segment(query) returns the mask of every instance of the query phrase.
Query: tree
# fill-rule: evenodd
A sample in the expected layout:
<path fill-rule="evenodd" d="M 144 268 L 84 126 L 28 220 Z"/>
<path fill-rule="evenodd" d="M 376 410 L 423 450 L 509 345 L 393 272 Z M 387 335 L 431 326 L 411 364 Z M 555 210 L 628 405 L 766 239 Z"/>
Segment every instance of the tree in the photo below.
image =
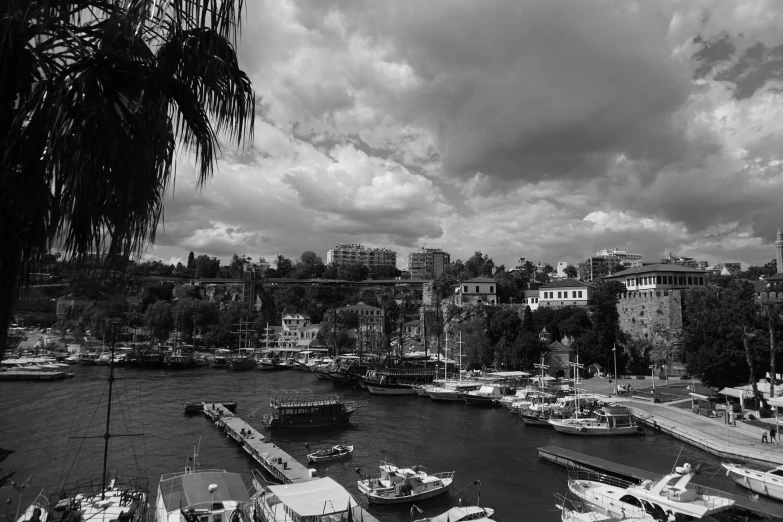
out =
<path fill-rule="evenodd" d="M 369 275 L 370 279 L 393 279 L 399 277 L 401 272 L 395 266 L 387 265 L 379 265 L 371 267 L 369 271 Z"/>
<path fill-rule="evenodd" d="M 196 267 L 196 275 L 200 278 L 213 278 L 218 277 L 220 266 L 220 261 L 215 257 L 211 258 L 206 255 L 200 255 L 195 259 L 194 263 Z"/>
<path fill-rule="evenodd" d="M 351 263 L 340 265 L 338 269 L 338 279 L 342 279 L 350 281 L 361 281 L 366 280 L 369 274 L 369 270 L 364 264 L 358 264 Z"/>
<path fill-rule="evenodd" d="M 564 270 L 565 274 L 568 278 L 574 279 L 577 277 L 578 273 L 577 269 L 572 265 L 568 265 Z"/>
<path fill-rule="evenodd" d="M 275 272 L 276 277 L 283 278 L 288 277 L 290 273 L 293 269 L 293 264 L 290 259 L 282 255 L 278 255 L 275 262 L 276 267 Z"/>
<path fill-rule="evenodd" d="M 307 251 L 302 254 L 300 259 L 293 268 L 291 276 L 297 279 L 306 279 L 319 278 L 323 276 L 326 269 L 322 259 L 312 251 Z"/>
<path fill-rule="evenodd" d="M 190 269 L 195 269 L 195 256 L 193 251 L 190 251 L 188 256 L 187 263 L 187 269 L 192 270 Z"/>
<path fill-rule="evenodd" d="M 487 277 L 492 277 L 494 269 L 494 262 L 488 255 L 484 254 L 480 251 L 476 251 L 472 257 L 467 261 L 465 263 L 465 269 L 468 273 L 469 278 L 473 278 L 482 276 Z"/>
<path fill-rule="evenodd" d="M 158 301 L 151 305 L 146 311 L 144 315 L 145 319 L 145 325 L 149 328 L 152 333 L 153 337 L 163 341 L 167 340 L 174 326 L 174 316 L 172 312 L 173 307 L 170 303 L 163 301 Z"/>
<path fill-rule="evenodd" d="M 239 68 L 234 45 L 241 21 L 242 0 L 211 2 L 192 0 L 128 0 L 120 3 L 101 0 L 7 0 L 0 15 L 0 79 L 0 151 L 0 208 L 4 209 L 0 229 L 0 356 L 6 345 L 7 329 L 20 273 L 24 281 L 55 242 L 65 258 L 86 259 L 90 253 L 99 253 L 103 266 L 122 266 L 132 254 L 140 254 L 154 236 L 174 171 L 173 164 L 178 142 L 194 154 L 200 187 L 210 178 L 219 153 L 218 134 L 240 143 L 252 135 L 256 99 L 248 76 Z"/>

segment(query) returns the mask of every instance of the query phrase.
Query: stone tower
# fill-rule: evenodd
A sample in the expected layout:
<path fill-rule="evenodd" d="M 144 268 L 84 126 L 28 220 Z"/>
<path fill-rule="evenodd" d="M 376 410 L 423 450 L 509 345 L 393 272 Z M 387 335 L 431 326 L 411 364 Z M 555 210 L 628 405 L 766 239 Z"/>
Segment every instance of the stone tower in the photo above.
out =
<path fill-rule="evenodd" d="M 776 248 L 776 253 L 777 273 L 779 274 L 783 273 L 783 234 L 780 228 L 777 231 L 775 244 Z"/>

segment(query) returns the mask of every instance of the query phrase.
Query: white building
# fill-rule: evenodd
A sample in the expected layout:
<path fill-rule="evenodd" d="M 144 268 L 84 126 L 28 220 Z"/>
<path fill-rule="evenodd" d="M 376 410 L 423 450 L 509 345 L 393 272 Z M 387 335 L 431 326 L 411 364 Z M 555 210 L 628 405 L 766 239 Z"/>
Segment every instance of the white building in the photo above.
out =
<path fill-rule="evenodd" d="M 635 254 L 626 252 L 626 251 L 604 249 L 597 252 L 597 256 L 601 257 L 614 256 L 621 262 L 622 266 L 629 267 L 639 267 L 643 266 L 643 258 L 642 254 Z"/>
<path fill-rule="evenodd" d="M 702 286 L 706 284 L 706 272 L 699 269 L 664 263 L 657 263 L 627 270 L 614 275 L 603 277 L 607 280 L 615 280 L 624 283 L 628 292 L 664 290 L 679 289 Z"/>
<path fill-rule="evenodd" d="M 586 306 L 591 302 L 594 291 L 594 287 L 583 282 L 570 279 L 566 279 L 541 286 L 538 291 L 539 295 L 538 305 L 542 307 L 582 306 Z"/>
<path fill-rule="evenodd" d="M 435 278 L 442 274 L 444 269 L 450 262 L 450 254 L 438 248 L 426 248 L 422 247 L 420 251 L 414 251 L 409 253 L 408 258 L 408 269 L 411 279 L 422 279 Z"/>
<path fill-rule="evenodd" d="M 457 294 L 456 300 L 456 304 L 461 306 L 465 304 L 484 304 L 493 305 L 497 304 L 497 294 L 496 292 L 497 284 L 494 279 L 485 277 L 479 277 L 461 282 L 454 292 Z"/>
<path fill-rule="evenodd" d="M 527 306 L 533 311 L 537 310 L 539 306 L 539 290 L 527 290 L 525 293 L 525 298 Z"/>
<path fill-rule="evenodd" d="M 327 252 L 326 261 L 327 264 L 334 263 L 338 265 L 351 264 L 361 264 L 370 268 L 377 266 L 389 266 L 396 267 L 397 258 L 397 252 L 384 248 L 369 248 L 359 244 L 340 244 L 331 249 Z"/>

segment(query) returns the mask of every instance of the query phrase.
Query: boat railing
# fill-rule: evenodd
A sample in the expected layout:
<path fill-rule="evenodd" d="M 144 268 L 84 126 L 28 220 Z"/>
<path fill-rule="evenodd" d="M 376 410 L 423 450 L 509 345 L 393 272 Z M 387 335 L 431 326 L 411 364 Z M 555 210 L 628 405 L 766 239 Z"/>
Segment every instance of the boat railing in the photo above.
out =
<path fill-rule="evenodd" d="M 617 502 L 616 498 L 608 496 L 593 490 L 588 491 L 589 488 L 585 487 L 579 480 L 569 480 L 569 486 L 575 493 L 583 498 L 588 498 L 604 505 L 613 505 Z M 630 504 L 625 503 L 621 508 L 618 504 L 618 509 L 622 509 L 624 513 L 624 518 L 645 518 L 647 513 L 644 509 Z"/>
<path fill-rule="evenodd" d="M 274 408 L 287 407 L 295 407 L 320 406 L 337 404 L 341 402 L 337 394 L 328 394 L 326 395 L 313 395 L 298 397 L 272 397 L 270 400 L 270 406 Z"/>
<path fill-rule="evenodd" d="M 598 482 L 616 487 L 625 489 L 639 484 L 623 479 L 609 475 L 592 471 L 578 469 L 571 467 L 568 473 L 569 479 L 576 480 Z"/>
<path fill-rule="evenodd" d="M 353 401 L 345 403 L 345 407 L 350 410 L 354 410 L 359 408 L 368 406 L 370 402 L 368 398 L 363 400 Z"/>
<path fill-rule="evenodd" d="M 197 473 L 210 472 L 226 473 L 226 469 L 199 469 L 194 471 L 192 470 L 184 470 L 180 472 L 167 473 L 161 476 L 160 481 L 169 480 L 178 477 Z"/>
<path fill-rule="evenodd" d="M 453 479 L 455 474 L 455 472 L 440 472 L 436 473 L 433 473 L 428 476 L 430 476 L 435 477 L 442 480 L 449 479 Z"/>
<path fill-rule="evenodd" d="M 104 483 L 101 477 L 87 479 L 80 479 L 72 486 L 67 487 L 62 490 L 50 495 L 50 503 L 55 504 L 60 500 L 66 498 L 73 498 L 80 494 L 84 496 L 88 496 L 101 493 Z M 107 487 L 113 481 L 115 489 L 124 489 L 128 491 L 139 491 L 148 492 L 149 480 L 145 477 L 128 477 L 119 475 L 112 477 L 107 477 L 106 483 Z"/>

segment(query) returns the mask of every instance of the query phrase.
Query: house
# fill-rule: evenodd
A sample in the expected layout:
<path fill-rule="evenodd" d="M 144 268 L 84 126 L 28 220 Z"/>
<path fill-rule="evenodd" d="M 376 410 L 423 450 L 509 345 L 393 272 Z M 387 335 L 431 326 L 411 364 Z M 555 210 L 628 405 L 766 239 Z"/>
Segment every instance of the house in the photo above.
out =
<path fill-rule="evenodd" d="M 493 305 L 497 304 L 497 294 L 496 292 L 497 284 L 494 279 L 486 277 L 479 277 L 460 282 L 455 291 L 456 297 L 455 304 L 462 306 L 466 304 L 478 304 Z"/>
<path fill-rule="evenodd" d="M 593 286 L 583 282 L 568 278 L 563 280 L 550 283 L 541 286 L 538 290 L 539 296 L 538 306 L 560 307 L 567 306 L 587 306 L 592 300 L 594 290 Z"/>
<path fill-rule="evenodd" d="M 358 329 L 357 334 L 362 345 L 362 350 L 375 350 L 375 348 L 380 347 L 383 333 L 383 327 L 385 319 L 385 314 L 382 308 L 376 307 L 360 302 L 355 305 L 348 306 L 338 309 L 338 313 L 355 313 L 358 317 Z"/>
<path fill-rule="evenodd" d="M 627 292 L 654 291 L 692 288 L 705 286 L 707 273 L 700 269 L 668 263 L 656 263 L 626 270 L 617 274 L 605 276 L 603 280 L 614 281 L 619 281 L 626 286 Z"/>
<path fill-rule="evenodd" d="M 298 337 L 296 345 L 297 348 L 306 349 L 318 344 L 317 339 L 320 329 L 320 324 L 311 324 L 303 328 L 301 328 L 297 331 Z"/>
<path fill-rule="evenodd" d="M 539 306 L 539 290 L 527 290 L 525 293 L 525 299 L 526 305 L 530 307 L 531 311 L 537 310 Z"/>
<path fill-rule="evenodd" d="M 284 331 L 297 330 L 305 327 L 310 324 L 310 316 L 305 313 L 288 313 L 283 315 L 282 322 Z"/>

